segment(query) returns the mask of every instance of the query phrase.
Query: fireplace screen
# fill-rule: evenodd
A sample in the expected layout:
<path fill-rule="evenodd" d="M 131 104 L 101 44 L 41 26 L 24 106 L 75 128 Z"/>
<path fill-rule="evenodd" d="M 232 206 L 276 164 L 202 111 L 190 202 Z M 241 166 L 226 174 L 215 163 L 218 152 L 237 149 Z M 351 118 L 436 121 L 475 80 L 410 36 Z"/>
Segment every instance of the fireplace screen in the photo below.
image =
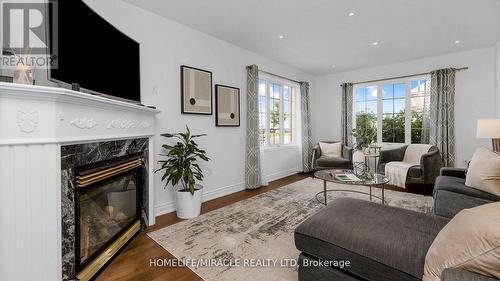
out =
<path fill-rule="evenodd" d="M 75 212 L 77 225 L 76 232 L 76 250 L 77 266 L 80 270 L 104 250 L 119 236 L 138 220 L 140 215 L 140 187 L 141 183 L 140 168 L 134 168 L 130 170 L 116 174 L 110 173 L 110 177 L 102 179 L 98 181 L 87 181 L 91 184 L 78 187 L 79 182 L 77 179 L 76 208 Z M 97 176 L 104 173 L 98 172 Z"/>

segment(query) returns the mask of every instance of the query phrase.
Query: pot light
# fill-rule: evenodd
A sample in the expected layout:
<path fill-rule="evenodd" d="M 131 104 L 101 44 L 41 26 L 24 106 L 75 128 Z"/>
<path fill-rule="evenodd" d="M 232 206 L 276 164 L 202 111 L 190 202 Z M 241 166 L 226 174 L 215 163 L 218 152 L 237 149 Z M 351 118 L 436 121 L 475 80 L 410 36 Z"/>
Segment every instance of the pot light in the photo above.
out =
<path fill-rule="evenodd" d="M 349 15 L 347 16 L 351 17 L 355 15 L 355 13 L 353 12 L 351 12 L 347 14 Z"/>
<path fill-rule="evenodd" d="M 335 67 L 336 69 L 336 65 L 335 65 L 330 66 L 334 69 Z"/>
<path fill-rule="evenodd" d="M 378 43 L 380 42 L 376 41 L 372 43 L 373 46 L 377 46 L 380 44 Z"/>
<path fill-rule="evenodd" d="M 284 39 L 285 37 L 286 36 L 282 34 L 277 37 L 280 39 Z"/>
<path fill-rule="evenodd" d="M 460 44 L 460 42 L 461 41 L 457 40 L 453 43 L 458 44 Z"/>

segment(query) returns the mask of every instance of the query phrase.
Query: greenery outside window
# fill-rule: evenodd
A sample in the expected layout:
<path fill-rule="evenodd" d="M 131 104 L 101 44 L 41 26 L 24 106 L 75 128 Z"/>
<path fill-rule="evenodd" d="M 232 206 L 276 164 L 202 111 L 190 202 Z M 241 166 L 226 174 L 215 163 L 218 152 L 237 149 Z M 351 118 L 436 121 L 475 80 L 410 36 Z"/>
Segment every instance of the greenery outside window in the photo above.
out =
<path fill-rule="evenodd" d="M 390 144 L 413 143 L 429 143 L 429 130 L 428 126 L 429 114 L 429 110 L 430 82 L 428 77 L 415 77 L 410 79 L 386 82 L 386 81 L 379 84 L 360 85 L 354 89 L 354 127 L 358 131 L 367 132 L 376 131 L 376 135 L 373 135 L 373 142 Z"/>
<path fill-rule="evenodd" d="M 296 143 L 296 135 L 295 131 L 297 122 L 297 105 L 296 105 L 298 86 L 282 81 L 276 80 L 266 77 L 259 78 L 259 138 L 261 146 L 268 146 L 291 145 Z"/>

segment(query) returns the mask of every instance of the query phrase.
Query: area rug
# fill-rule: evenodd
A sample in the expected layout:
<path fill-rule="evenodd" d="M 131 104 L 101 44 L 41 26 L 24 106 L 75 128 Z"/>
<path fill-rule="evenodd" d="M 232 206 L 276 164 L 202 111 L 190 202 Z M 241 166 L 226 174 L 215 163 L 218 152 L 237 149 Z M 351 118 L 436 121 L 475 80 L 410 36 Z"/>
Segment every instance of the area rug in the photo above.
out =
<path fill-rule="evenodd" d="M 300 223 L 325 206 L 316 201 L 315 194 L 323 190 L 323 180 L 308 178 L 204 214 L 197 218 L 180 222 L 148 234 L 152 239 L 180 260 L 185 262 L 188 267 L 206 281 L 234 280 L 297 280 L 297 268 L 294 262 L 299 254 L 294 245 L 293 232 Z M 385 190 L 386 204 L 421 212 L 431 212 L 432 197 L 395 191 Z M 329 192 L 328 197 L 329 202 L 339 197 L 351 197 L 369 201 L 368 195 L 344 192 Z M 367 192 L 369 187 L 340 185 L 329 183 L 328 188 L 347 189 Z M 381 191 L 375 188 L 373 194 L 380 197 Z M 374 197 L 373 202 L 381 202 Z"/>

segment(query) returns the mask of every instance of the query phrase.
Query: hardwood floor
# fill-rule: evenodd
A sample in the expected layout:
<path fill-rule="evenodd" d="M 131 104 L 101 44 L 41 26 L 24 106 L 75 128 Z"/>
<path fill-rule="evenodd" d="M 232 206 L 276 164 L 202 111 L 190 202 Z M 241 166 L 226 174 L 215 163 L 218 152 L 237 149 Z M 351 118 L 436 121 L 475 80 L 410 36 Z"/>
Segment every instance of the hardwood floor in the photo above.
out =
<path fill-rule="evenodd" d="M 150 259 L 175 259 L 175 257 L 148 237 L 146 233 L 157 230 L 181 221 L 183 220 L 177 218 L 175 212 L 157 217 L 156 224 L 138 235 L 124 250 L 101 274 L 96 280 L 103 281 L 122 281 L 126 280 L 141 281 L 164 281 L 173 280 L 186 281 L 203 280 L 187 267 L 150 267 Z M 305 174 L 301 173 L 271 182 L 268 186 L 262 187 L 256 190 L 245 190 L 222 197 L 203 203 L 202 208 L 202 214 L 254 196 L 301 180 L 311 176 L 310 174 Z"/>

